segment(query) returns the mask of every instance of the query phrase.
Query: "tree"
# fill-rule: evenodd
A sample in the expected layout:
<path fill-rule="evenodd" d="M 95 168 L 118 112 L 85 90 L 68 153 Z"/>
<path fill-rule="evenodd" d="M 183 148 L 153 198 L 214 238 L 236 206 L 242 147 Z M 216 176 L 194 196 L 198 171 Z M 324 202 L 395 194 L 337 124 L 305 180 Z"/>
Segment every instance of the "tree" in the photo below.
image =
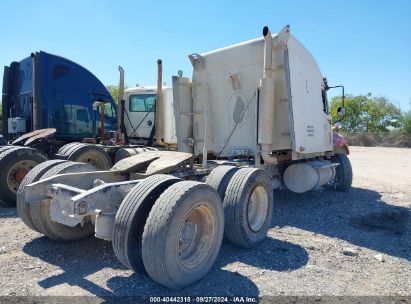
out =
<path fill-rule="evenodd" d="M 106 87 L 110 94 L 113 98 L 115 102 L 118 102 L 119 92 L 119 87 L 115 85 L 107 85 Z M 126 85 L 124 89 L 127 89 L 127 87 Z"/>
<path fill-rule="evenodd" d="M 403 120 L 402 113 L 399 107 L 396 106 L 385 97 L 373 97 L 370 92 L 369 94 L 356 96 L 348 95 L 345 100 L 346 115 L 341 122 L 343 130 L 351 132 L 388 132 L 402 128 Z M 335 97 L 331 99 L 330 106 L 330 111 L 334 121 L 338 119 L 337 113 L 337 109 L 341 104 L 341 97 Z"/>
<path fill-rule="evenodd" d="M 411 134 L 411 110 L 408 110 L 410 111 L 404 113 L 403 116 L 402 123 L 403 121 L 403 126 L 402 131 L 405 133 Z"/>

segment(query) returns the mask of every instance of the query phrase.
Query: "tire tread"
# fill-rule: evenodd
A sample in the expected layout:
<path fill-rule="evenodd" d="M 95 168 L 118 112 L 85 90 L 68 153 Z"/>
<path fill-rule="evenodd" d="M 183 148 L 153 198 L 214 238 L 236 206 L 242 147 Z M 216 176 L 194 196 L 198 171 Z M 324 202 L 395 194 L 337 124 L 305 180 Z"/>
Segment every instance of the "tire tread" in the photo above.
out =
<path fill-rule="evenodd" d="M 34 225 L 33 220 L 31 216 L 30 209 L 30 205 L 26 203 L 24 199 L 26 190 L 26 186 L 34 182 L 39 181 L 46 171 L 47 171 L 52 167 L 60 163 L 65 162 L 65 160 L 51 160 L 41 163 L 32 169 L 25 177 L 20 185 L 17 193 L 16 200 L 17 211 L 23 223 L 33 230 L 37 231 Z"/>
<path fill-rule="evenodd" d="M 58 223 L 52 222 L 56 225 L 54 227 L 50 227 L 47 223 L 47 219 L 44 218 L 43 210 L 45 201 L 38 201 L 40 202 L 30 203 L 30 211 L 33 221 L 34 226 L 39 232 L 53 240 L 58 241 L 66 242 L 79 240 L 87 237 L 94 232 L 93 225 L 90 223 L 86 223 L 82 228 L 81 226 L 69 227 Z M 41 179 L 43 179 L 59 174 L 67 172 L 70 168 L 79 167 L 83 167 L 89 170 L 96 170 L 93 166 L 87 164 L 76 162 L 68 161 L 57 165 L 45 172 Z"/>
<path fill-rule="evenodd" d="M 177 282 L 175 277 L 167 271 L 165 267 L 164 258 L 167 254 L 165 251 L 165 241 L 164 237 L 171 219 L 179 207 L 180 202 L 185 199 L 186 195 L 190 195 L 190 192 L 197 188 L 195 191 L 202 191 L 204 186 L 211 188 L 215 191 L 212 187 L 196 181 L 183 181 L 171 186 L 158 198 L 151 211 L 144 227 L 143 240 L 143 261 L 147 272 L 151 278 L 163 285 L 175 289 L 183 287 L 185 283 Z M 214 244 L 219 249 L 221 245 L 223 227 L 221 227 L 221 237 L 218 244 Z M 218 193 L 215 198 L 219 200 L 218 207 L 222 208 Z M 223 214 L 221 214 L 221 221 L 223 224 Z"/>
<path fill-rule="evenodd" d="M 242 168 L 234 174 L 229 183 L 223 203 L 225 215 L 225 235 L 230 242 L 237 245 L 248 248 L 251 248 L 255 246 L 264 239 L 271 223 L 272 214 L 272 192 L 273 192 L 268 175 L 263 170 L 256 168 Z M 243 195 L 250 180 L 258 174 L 264 175 L 267 179 L 269 185 L 268 190 L 271 194 L 267 193 L 269 206 L 267 212 L 268 212 L 265 224 L 263 226 L 258 232 L 253 232 L 245 225 L 248 225 L 247 219 L 244 219 L 243 212 L 243 208 L 247 208 Z"/>
<path fill-rule="evenodd" d="M 335 185 L 335 189 L 338 191 L 346 192 L 350 189 L 352 184 L 353 174 L 352 167 L 349 158 L 344 154 L 336 154 L 332 159 L 333 162 L 339 163 L 339 167 L 338 165 L 336 169 L 336 174 L 341 174 L 342 176 L 342 183 L 341 181 Z"/>
<path fill-rule="evenodd" d="M 22 157 L 21 153 L 26 153 L 26 157 L 31 160 L 41 163 L 47 160 L 47 158 L 44 154 L 37 150 L 33 148 L 24 146 L 17 146 L 7 149 L 0 153 L 0 168 L 3 168 L 0 171 L 0 198 L 6 205 L 11 206 L 16 206 L 16 193 L 12 193 L 9 189 L 7 183 L 7 172 L 8 174 L 7 166 L 11 163 L 22 160 L 21 157 Z"/>

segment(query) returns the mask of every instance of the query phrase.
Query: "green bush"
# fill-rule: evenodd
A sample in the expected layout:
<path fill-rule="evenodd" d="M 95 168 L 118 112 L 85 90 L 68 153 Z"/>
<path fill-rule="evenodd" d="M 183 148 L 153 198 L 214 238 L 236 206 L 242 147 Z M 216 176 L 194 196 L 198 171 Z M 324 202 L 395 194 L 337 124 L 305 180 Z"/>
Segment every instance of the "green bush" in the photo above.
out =
<path fill-rule="evenodd" d="M 347 132 L 389 132 L 401 129 L 403 124 L 403 114 L 400 109 L 385 97 L 374 97 L 370 94 L 357 96 L 347 95 L 345 101 L 346 115 L 341 122 L 343 130 Z M 341 97 L 335 97 L 331 99 L 330 106 L 330 110 L 333 120 L 338 120 L 337 109 L 342 104 Z"/>
<path fill-rule="evenodd" d="M 403 126 L 402 131 L 407 134 L 411 134 L 411 110 L 407 111 L 409 112 L 404 113 L 403 118 Z"/>

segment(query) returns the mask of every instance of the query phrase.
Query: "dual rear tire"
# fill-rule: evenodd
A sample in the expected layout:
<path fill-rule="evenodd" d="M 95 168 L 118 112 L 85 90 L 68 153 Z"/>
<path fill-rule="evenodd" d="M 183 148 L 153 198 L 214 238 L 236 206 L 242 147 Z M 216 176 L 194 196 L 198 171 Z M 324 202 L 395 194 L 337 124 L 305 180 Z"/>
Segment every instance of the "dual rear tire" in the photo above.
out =
<path fill-rule="evenodd" d="M 224 216 L 221 199 L 213 188 L 203 183 L 188 181 L 182 181 L 177 178 L 165 175 L 157 175 L 147 178 L 133 188 L 123 201 L 117 213 L 113 233 L 113 247 L 117 257 L 127 267 L 136 271 L 145 272 L 153 279 L 164 286 L 175 289 L 184 287 L 200 279 L 208 273 L 217 258 L 221 245 L 224 229 Z"/>
<path fill-rule="evenodd" d="M 46 172 L 51 168 L 59 164 L 66 162 L 68 162 L 64 160 L 50 160 L 40 164 L 35 167 L 25 176 L 18 189 L 16 199 L 16 203 L 17 211 L 21 219 L 27 226 L 33 230 L 37 230 L 34 225 L 30 210 L 30 204 L 26 203 L 25 200 L 26 186 L 32 183 L 39 181 Z"/>
<path fill-rule="evenodd" d="M 50 214 L 51 199 L 46 199 L 38 202 L 26 203 L 24 199 L 26 191 L 26 186 L 32 183 L 58 174 L 95 171 L 96 168 L 88 164 L 74 162 L 63 160 L 52 160 L 43 163 L 37 166 L 27 174 L 20 186 L 17 195 L 17 210 L 22 221 L 30 228 L 56 241 L 65 242 L 77 241 L 85 238 L 94 233 L 94 226 L 91 222 L 91 218 L 87 218 L 83 225 L 78 225 L 74 227 L 70 227 L 53 221 Z"/>
<path fill-rule="evenodd" d="M 253 247 L 263 240 L 270 225 L 272 210 L 272 190 L 269 177 L 264 171 L 250 168 L 219 167 L 211 173 L 206 183 L 187 181 L 168 175 L 154 175 L 143 180 L 132 189 L 124 199 L 117 212 L 114 224 L 112 242 L 115 254 L 126 267 L 139 272 L 145 272 L 158 283 L 173 289 L 182 288 L 204 277 L 213 266 L 220 250 L 223 234 L 233 243 L 245 247 Z M 90 165 L 61 160 L 53 160 L 45 163 L 35 168 L 24 180 L 18 195 L 18 210 L 24 222 L 31 228 L 54 240 L 67 242 L 81 239 L 92 235 L 94 228 L 90 220 L 82 226 L 70 227 L 52 221 L 50 214 L 50 199 L 28 204 L 24 202 L 25 186 L 39 180 L 58 174 L 90 171 L 95 170 Z"/>
<path fill-rule="evenodd" d="M 271 224 L 273 208 L 273 191 L 270 178 L 264 170 L 253 168 L 238 168 L 230 166 L 220 166 L 213 170 L 206 180 L 206 183 L 213 187 L 219 194 L 223 202 L 223 206 L 225 215 L 225 237 L 232 243 L 243 247 L 250 248 L 254 247 L 260 243 L 266 236 Z"/>
<path fill-rule="evenodd" d="M 269 177 L 263 170 L 222 166 L 213 170 L 205 183 L 186 181 L 167 175 L 157 175 L 146 178 L 133 188 L 124 199 L 116 215 L 112 240 L 115 254 L 123 265 L 138 272 L 146 273 L 157 282 L 167 287 L 176 289 L 184 287 L 200 279 L 207 274 L 213 265 L 220 250 L 223 234 L 233 243 L 245 247 L 254 247 L 264 239 L 271 224 L 273 193 Z"/>
<path fill-rule="evenodd" d="M 100 170 L 109 170 L 112 166 L 112 162 L 110 157 L 106 151 L 102 147 L 97 145 L 84 143 L 77 143 L 70 143 L 65 145 L 60 148 L 56 156 L 63 159 L 69 160 L 75 162 L 80 162 L 88 164 L 93 166 Z"/>
<path fill-rule="evenodd" d="M 47 161 L 47 157 L 42 153 L 36 149 L 25 146 L 16 146 L 9 145 L 0 147 L 0 197 L 2 202 L 9 206 L 16 206 L 17 194 L 20 185 L 24 178 L 34 167 L 43 162 Z M 101 170 L 107 170 L 111 168 L 112 164 L 110 156 L 99 146 L 90 144 L 76 143 L 70 143 L 59 149 L 58 156 L 62 159 L 89 164 Z"/>

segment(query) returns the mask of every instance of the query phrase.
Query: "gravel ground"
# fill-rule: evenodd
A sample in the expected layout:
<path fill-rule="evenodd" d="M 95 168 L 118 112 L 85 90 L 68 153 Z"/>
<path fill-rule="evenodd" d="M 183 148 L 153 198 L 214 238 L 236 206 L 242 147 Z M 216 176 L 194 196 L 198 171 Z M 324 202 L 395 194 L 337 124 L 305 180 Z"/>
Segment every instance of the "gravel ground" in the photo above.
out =
<path fill-rule="evenodd" d="M 285 191 L 275 193 L 275 207 L 273 224 L 265 241 L 256 248 L 247 251 L 224 242 L 214 268 L 204 279 L 182 290 L 174 291 L 161 287 L 144 275 L 134 273 L 126 269 L 117 261 L 110 243 L 94 238 L 75 243 L 65 244 L 56 243 L 24 226 L 18 217 L 15 209 L 0 207 L 0 296 L 11 295 L 93 295 L 104 298 L 112 296 L 157 295 L 223 295 L 232 296 L 237 295 L 262 296 L 275 295 L 356 296 L 360 295 L 393 296 L 411 296 L 411 149 L 351 147 L 351 158 L 354 174 L 353 189 L 346 194 L 324 189 L 300 195 Z"/>

